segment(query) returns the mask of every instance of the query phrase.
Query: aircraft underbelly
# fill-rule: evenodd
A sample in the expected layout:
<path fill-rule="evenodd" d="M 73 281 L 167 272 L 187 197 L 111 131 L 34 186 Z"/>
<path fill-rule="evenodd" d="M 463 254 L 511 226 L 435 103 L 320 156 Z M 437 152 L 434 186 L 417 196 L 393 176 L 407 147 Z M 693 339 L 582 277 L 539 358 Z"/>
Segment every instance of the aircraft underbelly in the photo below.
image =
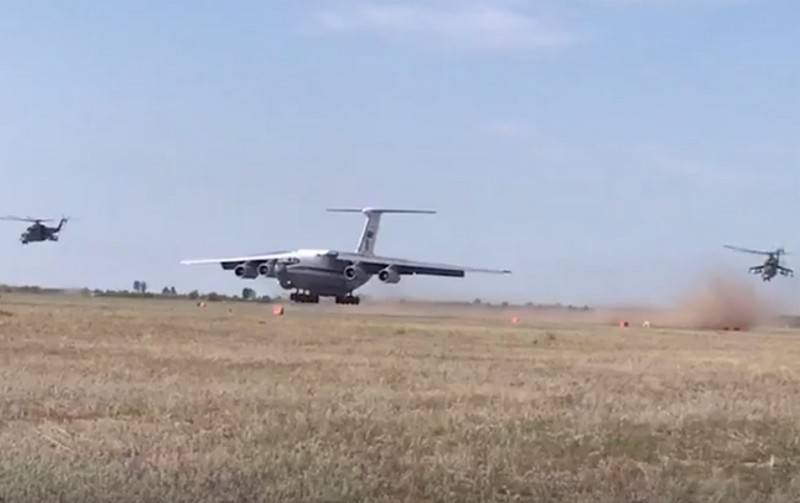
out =
<path fill-rule="evenodd" d="M 315 271 L 302 270 L 300 271 L 290 271 L 287 275 L 293 286 L 298 289 L 303 290 L 307 290 L 320 295 L 327 294 L 342 295 L 347 292 L 345 279 L 335 273 Z"/>
<path fill-rule="evenodd" d="M 349 281 L 344 277 L 343 271 L 346 264 L 336 260 L 320 258 L 316 260 L 308 260 L 295 265 L 289 266 L 284 274 L 295 289 L 306 290 L 318 295 L 329 296 L 342 296 L 347 294 L 364 284 L 369 279 Z"/>

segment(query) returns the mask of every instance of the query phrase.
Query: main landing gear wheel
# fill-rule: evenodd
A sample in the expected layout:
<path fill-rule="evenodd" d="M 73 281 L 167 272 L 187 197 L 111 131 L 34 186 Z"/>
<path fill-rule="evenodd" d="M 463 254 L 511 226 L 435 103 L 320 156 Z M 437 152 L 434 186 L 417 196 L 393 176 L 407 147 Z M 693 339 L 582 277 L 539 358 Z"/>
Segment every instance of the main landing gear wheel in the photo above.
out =
<path fill-rule="evenodd" d="M 358 305 L 360 302 L 360 298 L 357 296 L 348 295 L 346 296 L 337 296 L 335 300 L 337 304 Z"/>
<path fill-rule="evenodd" d="M 305 292 L 295 292 L 290 295 L 290 300 L 294 302 L 301 303 L 315 303 L 313 304 L 319 303 L 319 296 L 317 295 Z"/>

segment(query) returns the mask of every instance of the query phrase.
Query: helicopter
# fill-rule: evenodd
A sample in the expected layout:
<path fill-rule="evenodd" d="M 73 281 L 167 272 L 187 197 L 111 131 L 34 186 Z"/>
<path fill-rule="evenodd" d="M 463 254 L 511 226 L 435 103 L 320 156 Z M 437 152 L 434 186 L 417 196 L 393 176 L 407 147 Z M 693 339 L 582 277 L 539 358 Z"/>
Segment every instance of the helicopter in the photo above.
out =
<path fill-rule="evenodd" d="M 779 248 L 773 251 L 765 251 L 743 248 L 729 245 L 725 245 L 725 248 L 744 253 L 763 255 L 767 257 L 763 264 L 749 268 L 749 272 L 753 274 L 757 274 L 761 275 L 762 280 L 766 282 L 769 281 L 778 274 L 789 277 L 794 277 L 794 271 L 787 267 L 781 265 L 781 255 L 785 255 L 789 254 L 783 248 Z"/>
<path fill-rule="evenodd" d="M 0 220 L 13 221 L 28 222 L 32 224 L 20 235 L 20 242 L 25 245 L 31 242 L 50 241 L 58 241 L 58 234 L 69 219 L 66 217 L 62 217 L 59 222 L 58 226 L 54 227 L 45 226 L 43 222 L 52 222 L 54 219 L 43 219 L 28 217 L 5 216 L 7 217 L 0 217 Z"/>

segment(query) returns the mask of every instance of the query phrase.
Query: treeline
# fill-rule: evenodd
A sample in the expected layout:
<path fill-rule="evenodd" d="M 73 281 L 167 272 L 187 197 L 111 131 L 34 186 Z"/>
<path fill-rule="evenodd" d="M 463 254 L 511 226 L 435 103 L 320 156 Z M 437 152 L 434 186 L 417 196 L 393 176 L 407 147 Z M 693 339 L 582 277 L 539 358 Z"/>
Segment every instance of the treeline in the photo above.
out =
<path fill-rule="evenodd" d="M 126 290 L 103 290 L 95 289 L 88 292 L 91 296 L 102 297 L 167 298 L 179 299 L 200 300 L 211 302 L 231 301 L 260 302 L 268 303 L 279 300 L 281 297 L 273 298 L 267 295 L 258 295 L 252 288 L 244 288 L 241 295 L 228 295 L 215 292 L 201 292 L 197 290 L 181 293 L 173 286 L 164 286 L 160 293 L 150 292 L 146 282 L 138 280 L 134 282 L 132 291 Z"/>
<path fill-rule="evenodd" d="M 492 310 L 503 309 L 524 309 L 540 311 L 572 311 L 585 312 L 592 311 L 595 309 L 587 305 L 577 305 L 557 303 L 546 303 L 524 302 L 515 303 L 506 301 L 496 302 L 491 302 L 477 297 L 473 301 L 453 300 L 417 299 L 409 298 L 399 298 L 391 300 L 377 300 L 378 303 L 396 303 L 408 305 L 433 305 L 446 307 L 463 308 L 472 308 Z"/>
<path fill-rule="evenodd" d="M 174 286 L 164 286 L 160 293 L 148 291 L 147 283 L 143 281 L 136 281 L 133 285 L 133 290 L 94 289 L 86 288 L 73 290 L 24 285 L 23 286 L 0 284 L 0 293 L 51 294 L 73 294 L 77 293 L 83 296 L 90 297 L 135 298 L 172 299 L 185 299 L 199 301 L 216 302 L 229 301 L 270 303 L 281 300 L 281 297 L 271 297 L 267 295 L 258 295 L 252 288 L 244 288 L 241 295 L 228 295 L 215 292 L 201 292 L 197 290 L 186 292 L 178 292 Z"/>
<path fill-rule="evenodd" d="M 577 306 L 570 304 L 563 304 L 558 302 L 547 304 L 542 304 L 534 302 L 527 302 L 520 304 L 511 304 L 507 302 L 501 302 L 498 304 L 494 304 L 478 299 L 472 301 L 472 306 L 503 307 L 501 308 L 512 307 L 522 307 L 544 311 L 590 311 L 593 309 L 587 305 Z"/>
<path fill-rule="evenodd" d="M 0 293 L 20 293 L 43 294 L 58 294 L 65 293 L 64 289 L 40 287 L 41 286 L 33 286 L 27 285 L 17 286 L 2 284 L 0 284 Z"/>

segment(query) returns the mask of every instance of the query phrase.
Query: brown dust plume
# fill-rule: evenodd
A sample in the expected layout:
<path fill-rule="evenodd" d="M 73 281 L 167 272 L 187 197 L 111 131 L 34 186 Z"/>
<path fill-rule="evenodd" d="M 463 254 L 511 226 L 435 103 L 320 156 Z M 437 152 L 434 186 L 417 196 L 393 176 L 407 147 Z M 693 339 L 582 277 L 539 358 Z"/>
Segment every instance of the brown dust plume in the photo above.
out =
<path fill-rule="evenodd" d="M 749 330 L 766 321 L 774 315 L 771 311 L 770 304 L 759 296 L 754 287 L 743 280 L 714 275 L 707 278 L 704 283 L 689 292 L 678 301 L 674 309 L 667 312 L 665 318 L 658 324 L 683 328 L 714 330 Z"/>

